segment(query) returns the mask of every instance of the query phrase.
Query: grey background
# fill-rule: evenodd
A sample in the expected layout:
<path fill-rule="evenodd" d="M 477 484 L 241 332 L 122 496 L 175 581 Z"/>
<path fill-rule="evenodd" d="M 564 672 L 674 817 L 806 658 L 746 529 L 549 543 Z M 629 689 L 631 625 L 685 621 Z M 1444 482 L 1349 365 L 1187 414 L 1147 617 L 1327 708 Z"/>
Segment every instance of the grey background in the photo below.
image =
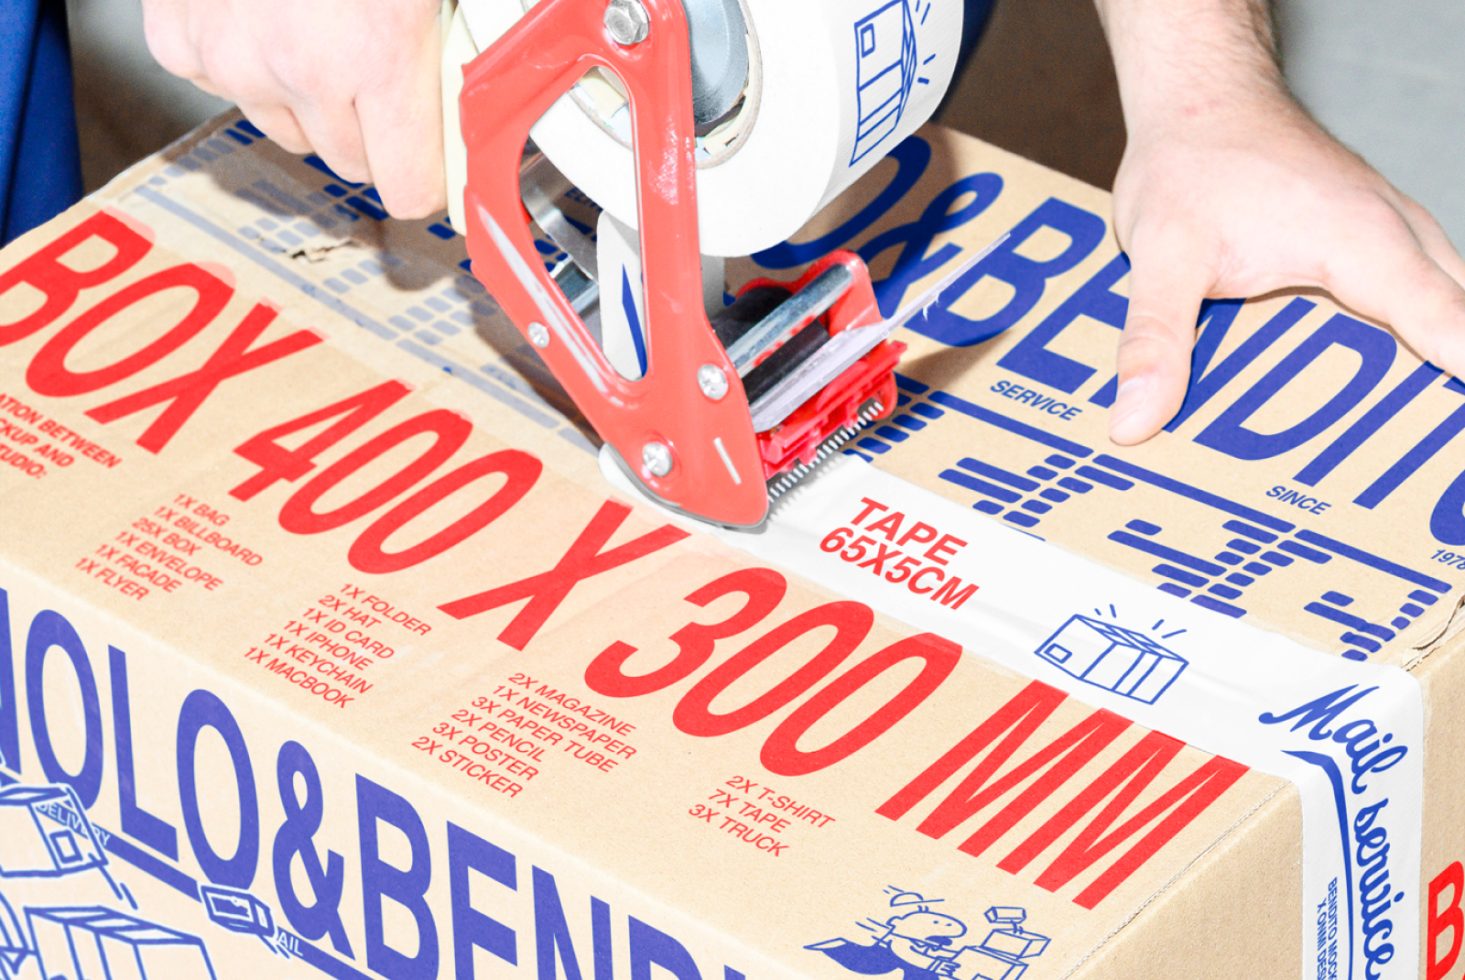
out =
<path fill-rule="evenodd" d="M 1397 186 L 1426 205 L 1448 228 L 1457 247 L 1465 247 L 1465 4 L 1458 0 L 1289 0 L 1278 7 L 1278 20 L 1289 80 L 1294 90 L 1334 134 L 1369 158 Z"/>

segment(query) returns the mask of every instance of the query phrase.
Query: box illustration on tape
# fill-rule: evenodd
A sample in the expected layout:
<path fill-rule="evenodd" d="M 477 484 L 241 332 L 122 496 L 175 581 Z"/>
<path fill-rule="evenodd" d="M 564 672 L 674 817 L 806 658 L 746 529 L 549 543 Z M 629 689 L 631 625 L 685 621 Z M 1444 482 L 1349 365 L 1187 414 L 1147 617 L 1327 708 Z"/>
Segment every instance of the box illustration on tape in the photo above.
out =
<path fill-rule="evenodd" d="M 852 976 L 1018 980 L 1297 975 L 1304 962 L 1338 962 L 1388 979 L 1456 968 L 1449 927 L 1465 780 L 1454 701 L 1465 695 L 1458 622 L 1461 571 L 1432 556 L 1457 530 L 1449 512 L 1460 467 L 1440 420 L 1457 420 L 1459 391 L 1318 298 L 1208 306 L 1190 412 L 1155 444 L 1121 451 L 1106 444 L 1104 415 L 1126 269 L 1107 231 L 1107 197 L 966 137 L 927 128 L 805 234 L 732 270 L 741 280 L 797 266 L 834 244 L 868 251 L 886 305 L 996 241 L 1003 242 L 912 326 L 896 416 L 866 433 L 759 538 L 693 530 L 607 483 L 580 421 L 463 265 L 462 241 L 443 222 L 388 223 L 365 190 L 273 147 L 236 116 L 211 125 L 0 254 L 0 976 L 172 978 L 594 976 L 599 980 L 847 980 Z M 1373 358 L 1394 415 L 1329 408 L 1355 363 L 1313 351 L 1332 337 Z M 1295 513 L 1267 491 L 1302 471 L 1334 505 Z M 1289 764 L 1337 775 L 1337 797 L 1322 798 Z M 901 34 L 880 34 L 868 54 L 887 63 Z M 1346 902 L 1387 877 L 1389 901 Z M 932 601 L 931 582 L 957 583 L 961 601 Z M 1245 942 L 1195 943 L 1218 923 Z M 1378 446 L 1419 445 L 1404 467 Z M 876 29 L 906 30 L 910 4 Z"/>
<path fill-rule="evenodd" d="M 855 24 L 858 52 L 857 70 L 859 131 L 850 162 L 852 166 L 880 148 L 897 130 L 913 88 L 917 85 L 919 70 L 915 13 L 905 0 L 890 0 Z"/>
<path fill-rule="evenodd" d="M 1154 704 L 1186 669 L 1189 661 L 1143 633 L 1094 617 L 1075 615 L 1037 650 L 1037 655 L 1084 682 L 1134 700 Z"/>

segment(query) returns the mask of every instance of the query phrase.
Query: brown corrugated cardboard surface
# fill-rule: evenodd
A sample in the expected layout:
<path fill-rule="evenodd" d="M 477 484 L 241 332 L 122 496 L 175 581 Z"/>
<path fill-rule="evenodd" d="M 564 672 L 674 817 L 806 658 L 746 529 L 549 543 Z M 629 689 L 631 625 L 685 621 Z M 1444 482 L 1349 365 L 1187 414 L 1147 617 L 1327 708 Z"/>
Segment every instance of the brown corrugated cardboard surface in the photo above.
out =
<path fill-rule="evenodd" d="M 408 976 L 509 974 L 550 976 L 539 957 L 572 956 L 588 978 L 595 948 L 610 950 L 608 977 L 679 976 L 732 977 L 853 975 L 811 944 L 872 938 L 855 923 L 893 916 L 889 886 L 933 900 L 983 938 L 988 908 L 1022 907 L 1026 931 L 1052 940 L 1008 978 L 1292 976 L 1299 958 L 1299 812 L 1296 790 L 1279 778 L 1248 770 L 1096 902 L 1085 891 L 1143 832 L 1065 876 L 1052 871 L 1096 801 L 1010 871 L 1018 844 L 1039 839 L 1087 784 L 1151 739 L 1132 725 L 1044 796 L 1011 791 L 992 809 L 936 837 L 916 832 L 937 797 L 894 816 L 876 812 L 982 720 L 1044 688 L 968 650 L 945 683 L 882 736 L 836 765 L 799 775 L 787 761 L 829 728 L 775 751 L 788 708 L 730 727 L 696 697 L 705 669 L 658 692 L 612 697 L 585 675 L 619 641 L 637 646 L 630 675 L 665 667 L 688 623 L 716 623 L 778 591 L 777 611 L 730 632 L 715 663 L 799 614 L 870 623 L 859 657 L 906 640 L 915 631 L 794 574 L 767 571 L 715 537 L 677 532 L 653 509 L 621 503 L 527 349 L 458 266 L 462 245 L 440 226 L 379 222 L 369 195 L 264 144 L 225 119 L 3 253 L 5 271 L 77 226 L 151 244 L 145 259 L 20 338 L 40 299 L 24 285 L 0 295 L 0 391 L 118 457 L 60 462 L 18 445 L 46 475 L 0 468 L 7 623 L 0 635 L 20 692 L 7 710 L 22 748 L 4 767 L 25 785 L 72 784 L 112 846 L 109 874 L 138 900 L 135 909 L 94 870 L 81 875 L 7 876 L 0 852 L 0 892 L 16 912 L 93 904 L 200 938 L 219 978 L 277 973 Z M 907 333 L 905 428 L 885 428 L 857 447 L 885 470 L 967 506 L 979 499 L 948 476 L 971 458 L 1020 473 L 1068 451 L 1088 488 L 1030 519 L 1004 490 L 997 519 L 1156 585 L 1155 556 L 1115 540 L 1120 532 L 1187 553 L 1230 547 L 1206 494 L 1288 526 L 1286 561 L 1231 596 L 1217 572 L 1189 592 L 1315 647 L 1414 668 L 1427 696 L 1424 882 L 1458 859 L 1461 667 L 1449 646 L 1421 659 L 1461 594 L 1429 534 L 1429 515 L 1454 474 L 1447 450 L 1426 458 L 1372 509 L 1351 503 L 1459 398 L 1434 380 L 1384 431 L 1317 484 L 1327 510 L 1303 517 L 1266 497 L 1362 416 L 1362 395 L 1302 447 L 1243 464 L 1195 440 L 1333 313 L 1308 308 L 1173 434 L 1123 454 L 1104 443 L 1103 390 L 1114 328 L 1075 317 L 1042 346 L 1031 338 L 1117 256 L 1103 223 L 1107 196 L 975 141 L 933 128 L 878 170 L 804 238 L 838 226 L 892 183 L 920 172 L 896 207 L 859 224 L 878 278 L 926 259 L 948 240 L 974 250 L 1043 216 L 1048 227 L 1021 236 L 950 306 Z M 452 446 L 436 473 L 486 456 L 533 487 L 464 543 L 418 566 L 386 571 L 405 542 L 438 532 L 449 518 L 409 519 L 372 545 L 365 531 L 429 483 L 421 471 L 359 511 L 321 519 L 402 470 L 432 441 L 424 431 L 310 500 L 298 495 L 365 441 L 422 416 Z M 542 684 L 609 712 L 632 730 L 577 758 L 546 736 L 489 786 L 443 758 L 446 741 L 502 715 L 501 686 L 546 706 Z M 251 493 L 238 490 L 257 469 L 235 450 L 253 435 L 368 390 L 390 391 L 379 414 L 319 452 L 319 468 Z M 455 600 L 541 573 L 597 528 L 599 551 L 644 539 L 647 555 L 579 582 L 558 604 L 521 595 L 461 620 L 443 610 Z M 354 642 L 356 686 L 336 675 L 336 704 L 287 679 L 278 639 L 350 610 L 370 643 Z M 299 350 L 220 382 L 182 415 L 133 395 L 202 366 L 248 315 L 267 325 L 234 355 L 313 329 Z M 220 583 L 122 589 L 149 523 L 206 543 L 195 562 Z M 226 302 L 172 349 L 161 341 L 202 294 L 183 285 L 91 322 L 77 315 L 127 285 L 188 263 Z M 1344 386 L 1354 363 L 1330 350 L 1295 387 L 1238 421 L 1264 436 L 1286 431 Z M 1410 590 L 1361 553 L 1436 585 L 1433 601 L 1369 651 L 1309 607 L 1336 593 L 1379 630 Z M 782 854 L 699 821 L 698 805 L 762 814 L 746 778 L 810 807 L 779 832 Z M 967 322 L 1000 312 L 1017 292 L 994 272 L 1051 260 L 1092 234 L 1084 257 L 1043 284 L 1030 309 L 992 340 Z M 273 928 L 253 935 L 205 917 L 198 888 L 212 880 L 270 908 Z M 1057 693 L 1023 753 L 1106 716 Z M 1135 809 L 1192 773 L 1225 763 L 1187 745 L 1136 793 Z M 1212 364 L 1222 363 L 1292 300 L 1245 305 Z M 726 713 L 784 676 L 764 665 L 714 703 Z M 1392 352 L 1371 399 L 1413 374 L 1417 362 Z M 854 694 L 838 717 L 850 722 L 895 691 L 882 687 Z M 414 910 L 431 919 L 436 960 L 423 960 Z M 994 837 L 979 855 L 957 849 L 985 820 Z M 1071 390 L 1032 381 L 1054 358 Z M 106 262 L 106 247 L 66 258 L 76 269 Z M 992 389 L 1024 379 L 1034 397 L 1024 402 Z M 1066 420 L 1037 405 L 1041 396 L 1077 409 Z M 366 882 L 388 896 L 374 920 Z"/>
<path fill-rule="evenodd" d="M 1246 817 L 1245 823 L 1231 830 L 1178 881 L 1161 893 L 1074 975 L 1080 977 L 1135 977 L 1139 978 L 1186 977 L 1222 978 L 1235 976 L 1282 977 L 1295 974 L 1296 949 L 1300 940 L 1296 910 L 1300 896 L 1296 886 L 1298 854 L 1296 838 L 1301 819 L 1293 790 L 1283 789 Z M 1246 942 L 1232 942 L 1213 937 L 1247 936 Z"/>

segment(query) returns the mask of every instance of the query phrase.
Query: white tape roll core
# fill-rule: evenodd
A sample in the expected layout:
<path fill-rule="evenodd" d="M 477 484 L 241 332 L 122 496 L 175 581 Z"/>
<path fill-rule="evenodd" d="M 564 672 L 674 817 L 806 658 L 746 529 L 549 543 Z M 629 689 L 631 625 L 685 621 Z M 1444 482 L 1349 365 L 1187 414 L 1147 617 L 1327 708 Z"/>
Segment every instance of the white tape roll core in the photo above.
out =
<path fill-rule="evenodd" d="M 712 154 L 699 169 L 699 205 L 703 253 L 722 256 L 745 256 L 784 240 L 930 118 L 948 88 L 959 54 L 963 9 L 961 0 L 744 0 L 750 31 L 753 68 L 747 103 L 737 118 L 727 151 Z M 561 99 L 532 131 L 536 144 L 584 192 L 620 220 L 634 227 L 637 222 L 633 153 L 614 123 L 596 118 L 571 95 Z M 486 48 L 524 14 L 523 0 L 474 0 L 461 6 L 477 47 Z"/>

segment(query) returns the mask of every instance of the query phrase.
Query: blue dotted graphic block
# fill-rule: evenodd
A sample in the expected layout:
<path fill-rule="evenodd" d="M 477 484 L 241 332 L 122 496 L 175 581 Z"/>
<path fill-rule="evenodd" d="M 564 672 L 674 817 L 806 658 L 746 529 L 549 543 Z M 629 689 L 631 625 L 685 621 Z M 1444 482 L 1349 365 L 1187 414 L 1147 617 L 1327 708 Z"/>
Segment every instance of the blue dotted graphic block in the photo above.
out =
<path fill-rule="evenodd" d="M 1153 704 L 1188 667 L 1189 661 L 1143 634 L 1108 622 L 1083 616 L 1074 616 L 1038 649 L 1037 655 L 1072 676 L 1089 684 L 1137 701 Z"/>

